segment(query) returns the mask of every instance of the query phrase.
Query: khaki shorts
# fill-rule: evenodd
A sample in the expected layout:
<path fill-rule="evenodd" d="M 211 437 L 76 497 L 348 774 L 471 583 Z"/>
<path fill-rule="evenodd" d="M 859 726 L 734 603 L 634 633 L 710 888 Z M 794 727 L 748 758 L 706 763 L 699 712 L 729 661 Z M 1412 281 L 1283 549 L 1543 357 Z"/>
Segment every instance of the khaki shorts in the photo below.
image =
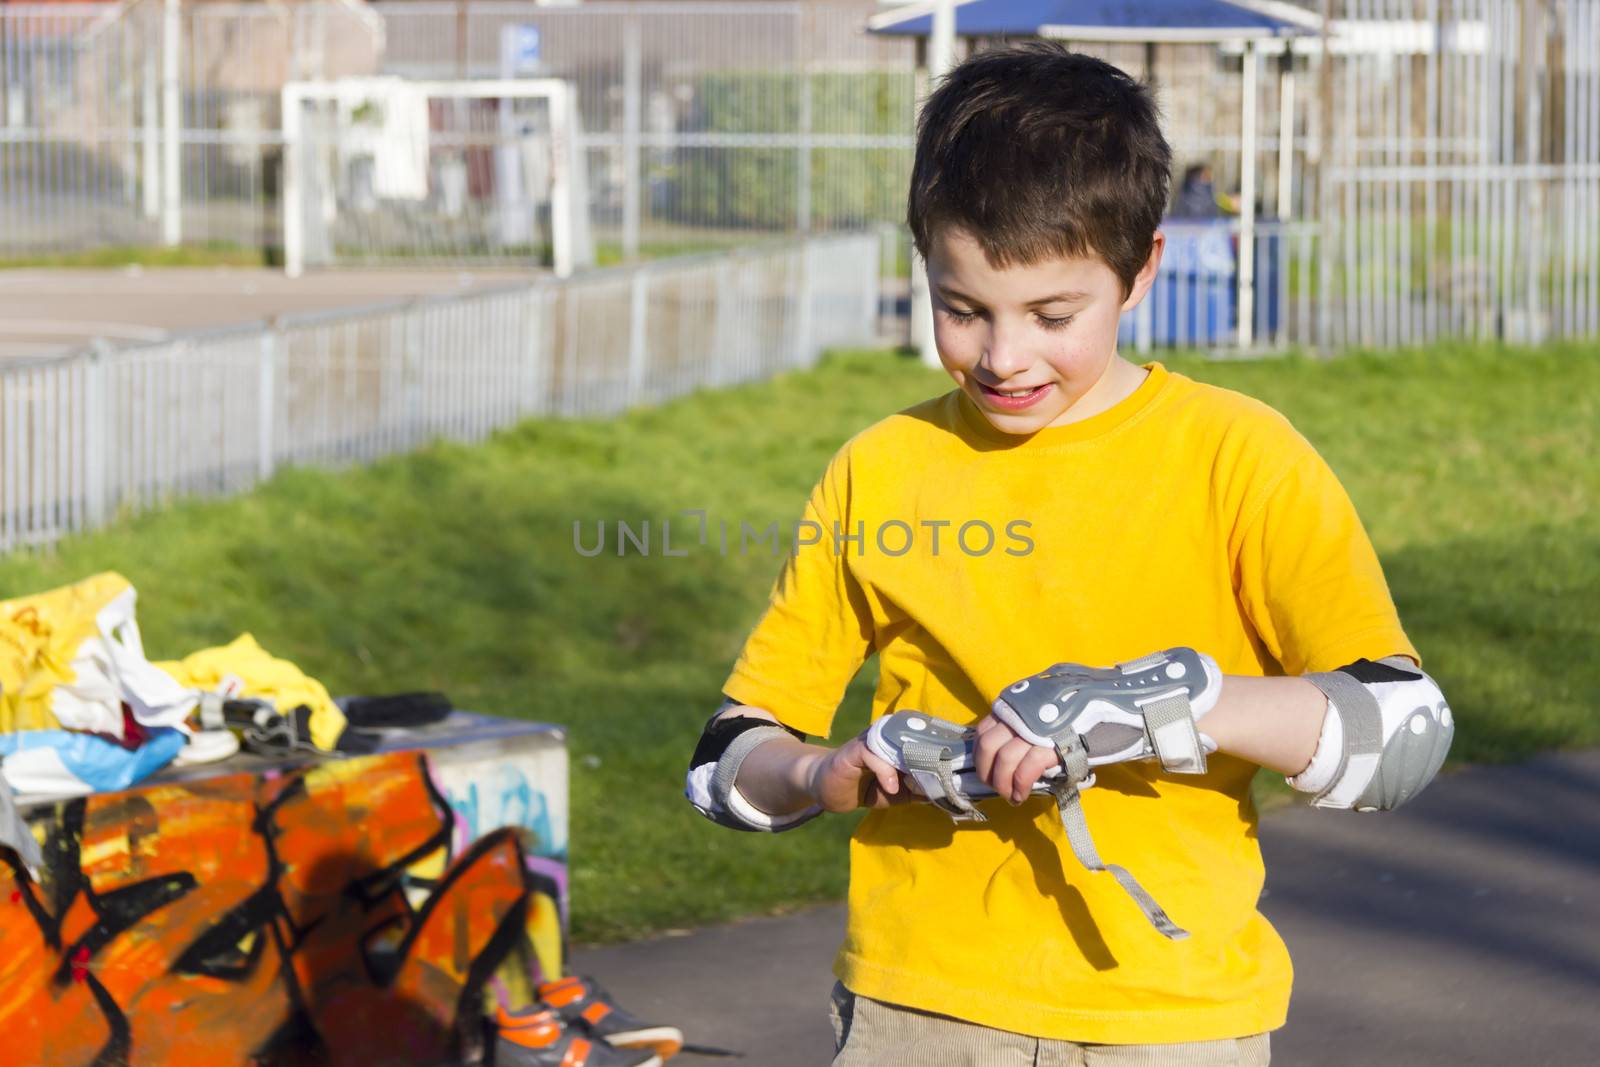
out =
<path fill-rule="evenodd" d="M 1270 1059 L 1270 1039 L 1267 1032 L 1240 1038 L 1176 1044 L 1109 1045 L 1034 1038 L 857 996 L 836 982 L 830 1004 L 836 1052 L 832 1067 L 1087 1067 L 1267 1067 Z"/>

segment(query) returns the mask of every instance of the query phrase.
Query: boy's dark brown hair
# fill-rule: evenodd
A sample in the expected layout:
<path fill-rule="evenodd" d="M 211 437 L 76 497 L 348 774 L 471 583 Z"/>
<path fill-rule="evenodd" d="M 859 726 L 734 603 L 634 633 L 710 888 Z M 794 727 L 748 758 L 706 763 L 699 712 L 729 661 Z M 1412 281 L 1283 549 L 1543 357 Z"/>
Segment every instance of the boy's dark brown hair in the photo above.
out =
<path fill-rule="evenodd" d="M 952 70 L 926 102 L 919 119 L 906 219 L 918 251 L 926 258 L 937 232 L 953 225 L 972 235 L 993 266 L 1030 265 L 1049 257 L 1099 255 L 1129 290 L 1148 257 L 1168 199 L 1171 157 L 1151 91 L 1115 66 L 1044 40 L 976 54 Z"/>

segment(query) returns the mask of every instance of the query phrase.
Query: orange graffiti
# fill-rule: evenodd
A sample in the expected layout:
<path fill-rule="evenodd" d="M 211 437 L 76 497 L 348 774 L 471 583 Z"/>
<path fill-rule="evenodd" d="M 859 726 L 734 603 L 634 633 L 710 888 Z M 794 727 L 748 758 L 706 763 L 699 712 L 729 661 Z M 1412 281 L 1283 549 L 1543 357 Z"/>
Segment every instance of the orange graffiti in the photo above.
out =
<path fill-rule="evenodd" d="M 48 865 L 43 883 L 33 881 L 12 852 L 0 848 L 0 1022 L 8 1065 L 97 1065 L 419 1065 L 456 1060 L 478 1040 L 484 986 L 502 967 L 520 988 L 535 970 L 560 968 L 559 888 L 532 870 L 517 830 L 497 829 L 452 856 L 455 824 L 421 754 L 397 752 L 269 775 L 237 774 L 192 784 L 164 785 L 62 803 L 33 818 Z"/>

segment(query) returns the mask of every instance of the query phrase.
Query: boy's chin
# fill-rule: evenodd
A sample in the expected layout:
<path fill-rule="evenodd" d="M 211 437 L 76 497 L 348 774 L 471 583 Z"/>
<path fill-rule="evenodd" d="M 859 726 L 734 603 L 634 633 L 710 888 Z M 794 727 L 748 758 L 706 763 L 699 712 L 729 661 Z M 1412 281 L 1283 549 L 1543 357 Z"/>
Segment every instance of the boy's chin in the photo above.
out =
<path fill-rule="evenodd" d="M 984 417 L 993 428 L 1002 433 L 1020 438 L 1029 436 L 1050 425 L 1062 412 L 1052 409 L 1038 412 L 1030 411 L 1022 413 L 1005 413 L 995 412 L 986 408 L 981 408 Z"/>

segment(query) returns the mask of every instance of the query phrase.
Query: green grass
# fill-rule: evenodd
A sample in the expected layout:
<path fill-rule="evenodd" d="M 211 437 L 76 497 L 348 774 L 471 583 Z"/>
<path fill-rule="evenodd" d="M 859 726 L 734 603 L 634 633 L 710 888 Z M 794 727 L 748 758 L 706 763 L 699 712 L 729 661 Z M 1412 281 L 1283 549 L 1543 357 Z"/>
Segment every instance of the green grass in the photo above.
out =
<path fill-rule="evenodd" d="M 574 935 L 583 940 L 609 939 L 839 897 L 845 884 L 845 845 L 852 819 L 825 819 L 796 834 L 736 835 L 703 823 L 680 797 L 684 764 L 744 636 L 759 614 L 778 561 L 696 548 L 686 557 L 580 558 L 572 548 L 572 521 L 660 520 L 692 507 L 735 523 L 791 522 L 826 459 L 846 437 L 875 419 L 948 387 L 943 375 L 887 353 L 849 353 L 771 383 L 699 395 L 609 422 L 530 422 L 479 447 L 441 445 L 369 468 L 339 472 L 289 471 L 242 499 L 180 503 L 61 545 L 53 554 L 0 559 L 0 597 L 46 588 L 113 567 L 137 584 L 148 651 L 165 658 L 252 630 L 269 650 L 293 659 L 341 693 L 440 687 L 464 706 L 569 724 L 572 750 Z M 1404 355 L 1239 363 L 1172 358 L 1175 369 L 1260 396 L 1285 411 L 1320 448 L 1347 484 L 1382 554 L 1405 623 L 1458 710 L 1461 759 L 1511 759 L 1546 747 L 1600 743 L 1600 474 L 1594 460 L 1600 416 L 1600 358 L 1577 348 L 1519 351 L 1460 348 Z M 842 728 L 864 722 L 873 680 L 871 665 L 848 691 Z"/>
<path fill-rule="evenodd" d="M 282 265 L 277 250 L 243 246 L 223 242 L 195 245 L 165 246 L 111 246 L 79 251 L 0 257 L 0 269 L 35 268 L 113 268 L 127 266 L 156 267 L 266 267 Z"/>

